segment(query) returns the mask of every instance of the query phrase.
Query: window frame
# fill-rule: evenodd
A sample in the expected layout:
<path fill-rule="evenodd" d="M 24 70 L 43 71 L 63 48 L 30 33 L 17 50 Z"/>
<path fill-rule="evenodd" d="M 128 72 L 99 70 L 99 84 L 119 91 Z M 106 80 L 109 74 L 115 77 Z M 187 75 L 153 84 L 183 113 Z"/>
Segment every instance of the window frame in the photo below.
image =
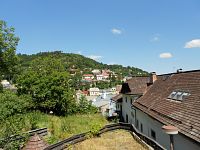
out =
<path fill-rule="evenodd" d="M 156 139 L 156 133 L 152 128 L 151 131 L 151 139 L 152 137 L 155 141 Z"/>
<path fill-rule="evenodd" d="M 143 132 L 143 125 L 144 124 L 140 123 L 140 130 L 142 134 Z"/>

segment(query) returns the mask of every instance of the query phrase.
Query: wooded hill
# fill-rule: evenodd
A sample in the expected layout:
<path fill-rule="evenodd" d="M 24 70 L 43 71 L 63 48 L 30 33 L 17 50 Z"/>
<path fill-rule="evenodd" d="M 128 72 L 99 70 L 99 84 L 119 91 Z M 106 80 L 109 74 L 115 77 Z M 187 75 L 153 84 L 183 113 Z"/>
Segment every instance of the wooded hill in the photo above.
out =
<path fill-rule="evenodd" d="M 41 58 L 50 57 L 48 56 L 55 58 L 60 59 L 64 66 L 65 66 L 66 70 L 75 69 L 80 70 L 78 71 L 83 71 L 83 73 L 91 73 L 91 70 L 96 69 L 109 69 L 117 74 L 121 74 L 122 76 L 126 76 L 130 75 L 135 76 L 147 75 L 149 73 L 138 68 L 127 66 L 129 67 L 124 67 L 121 65 L 113 64 L 115 65 L 109 65 L 101 63 L 89 58 L 83 56 L 78 54 L 68 53 L 64 53 L 61 51 L 55 51 L 53 52 L 43 52 L 35 54 L 30 55 L 24 54 L 18 54 L 18 56 L 20 59 L 20 64 L 23 69 L 29 67 L 32 61 L 37 58 Z"/>

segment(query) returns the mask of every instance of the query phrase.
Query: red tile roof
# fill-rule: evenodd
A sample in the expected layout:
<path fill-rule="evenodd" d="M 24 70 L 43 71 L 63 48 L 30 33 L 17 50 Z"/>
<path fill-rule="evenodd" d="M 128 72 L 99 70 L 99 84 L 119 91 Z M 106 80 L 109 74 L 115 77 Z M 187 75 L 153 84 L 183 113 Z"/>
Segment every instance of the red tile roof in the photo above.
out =
<path fill-rule="evenodd" d="M 88 95 L 89 93 L 89 91 L 82 91 L 83 94 Z"/>
<path fill-rule="evenodd" d="M 126 83 L 122 84 L 122 88 L 120 92 L 120 93 L 125 94 L 139 94 L 143 95 L 147 90 L 148 89 L 147 82 L 149 81 L 149 77 L 134 77 L 126 81 Z"/>
<path fill-rule="evenodd" d="M 90 74 L 85 74 L 82 76 L 90 76 L 91 77 L 95 75 Z"/>
<path fill-rule="evenodd" d="M 162 75 L 158 76 L 157 80 L 150 87 L 145 94 L 133 103 L 133 105 L 149 115 L 164 124 L 170 124 L 177 127 L 181 133 L 199 142 L 200 142 L 200 70 L 195 71 L 191 71 L 179 73 Z M 169 99 L 168 100 L 168 96 L 174 91 L 182 91 L 189 92 L 191 96 L 187 96 L 187 97 L 181 101 L 177 101 Z M 145 91 L 145 86 L 144 89 Z"/>
<path fill-rule="evenodd" d="M 122 99 L 122 94 L 119 94 L 111 98 L 113 101 L 120 102 Z"/>

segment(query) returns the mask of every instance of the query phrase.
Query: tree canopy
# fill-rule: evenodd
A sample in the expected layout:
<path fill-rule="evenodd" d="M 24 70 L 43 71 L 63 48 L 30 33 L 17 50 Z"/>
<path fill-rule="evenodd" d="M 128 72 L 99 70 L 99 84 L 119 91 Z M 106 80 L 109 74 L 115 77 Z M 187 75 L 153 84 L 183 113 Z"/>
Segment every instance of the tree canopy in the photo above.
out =
<path fill-rule="evenodd" d="M 132 67 L 125 67 L 121 65 L 109 65 L 101 63 L 89 58 L 83 56 L 78 54 L 66 53 L 61 52 L 63 51 L 56 51 L 52 52 L 43 52 L 36 54 L 29 55 L 23 54 L 18 54 L 21 60 L 20 63 L 21 65 L 24 69 L 30 66 L 31 62 L 35 59 L 40 58 L 50 57 L 49 56 L 59 59 L 60 59 L 66 70 L 69 71 L 73 67 L 75 67 L 77 71 L 82 71 L 83 75 L 85 73 L 92 73 L 90 72 L 94 69 L 109 69 L 112 71 L 113 71 L 120 76 L 120 75 L 124 76 L 133 75 L 141 76 L 139 75 L 147 75 L 148 73 L 138 68 Z"/>
<path fill-rule="evenodd" d="M 16 55 L 16 47 L 18 44 L 19 38 L 15 36 L 14 31 L 15 31 L 13 27 L 7 27 L 7 25 L 5 21 L 0 20 L 0 73 L 1 77 L 3 74 L 4 78 L 6 78 L 10 80 L 12 79 L 15 73 L 17 68 L 16 66 L 18 61 L 18 57 Z"/>
<path fill-rule="evenodd" d="M 73 112 L 73 105 L 75 105 L 75 101 L 73 97 L 74 93 L 74 91 L 71 87 L 70 82 L 71 81 L 70 76 L 64 69 L 63 65 L 62 64 L 58 59 L 51 57 L 47 57 L 43 59 L 39 58 L 33 61 L 29 68 L 21 75 L 19 77 L 17 81 L 18 85 L 18 92 L 20 95 L 23 94 L 29 94 L 31 95 L 36 108 L 42 111 L 47 112 L 52 111 L 57 114 L 61 115 L 62 114 L 68 114 Z"/>

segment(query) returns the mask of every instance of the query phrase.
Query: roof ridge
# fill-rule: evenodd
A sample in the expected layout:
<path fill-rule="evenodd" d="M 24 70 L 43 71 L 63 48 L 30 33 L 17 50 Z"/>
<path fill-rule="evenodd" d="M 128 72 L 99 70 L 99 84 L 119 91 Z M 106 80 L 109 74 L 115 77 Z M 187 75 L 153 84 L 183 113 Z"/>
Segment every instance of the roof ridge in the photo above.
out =
<path fill-rule="evenodd" d="M 171 75 L 178 74 L 187 73 L 196 72 L 200 72 L 200 69 L 196 70 L 190 70 L 178 72 L 167 73 L 163 74 L 159 74 L 158 76 Z"/>

